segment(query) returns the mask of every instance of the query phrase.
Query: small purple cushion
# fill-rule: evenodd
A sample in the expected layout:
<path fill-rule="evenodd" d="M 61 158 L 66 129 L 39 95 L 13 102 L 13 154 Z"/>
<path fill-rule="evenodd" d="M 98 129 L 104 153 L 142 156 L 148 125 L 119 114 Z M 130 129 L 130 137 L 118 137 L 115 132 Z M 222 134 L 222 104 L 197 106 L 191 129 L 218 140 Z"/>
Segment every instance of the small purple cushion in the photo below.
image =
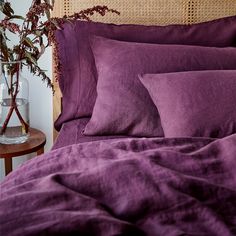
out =
<path fill-rule="evenodd" d="M 140 78 L 145 87 L 146 87 L 160 114 L 162 126 L 164 130 L 165 137 L 196 137 L 200 136 L 218 138 L 226 136 L 236 132 L 236 70 L 218 70 L 214 71 L 203 71 L 185 72 L 161 74 L 147 74 Z"/>
<path fill-rule="evenodd" d="M 187 25 L 153 26 L 131 25 L 119 25 L 98 23 L 78 21 L 74 24 L 66 23 L 63 30 L 56 31 L 56 39 L 58 43 L 59 54 L 59 58 L 62 65 L 61 71 L 59 71 L 60 76 L 59 83 L 63 95 L 62 108 L 62 112 L 58 119 L 55 123 L 55 127 L 59 130 L 62 124 L 66 121 L 72 120 L 80 117 L 91 116 L 97 94 L 96 95 L 97 74 L 93 56 L 89 43 L 89 39 L 90 35 L 96 35 L 124 41 L 153 43 L 180 44 L 212 46 L 223 47 L 236 45 L 236 16 L 233 16 L 204 23 L 196 24 L 191 26 Z"/>
<path fill-rule="evenodd" d="M 85 129 L 85 134 L 90 135 L 98 135 L 121 134 L 137 136 L 163 136 L 163 131 L 161 126 L 158 112 L 147 91 L 138 79 L 138 74 L 183 71 L 225 69 L 236 69 L 236 52 L 235 48 L 220 48 L 193 46 L 173 45 L 165 45 L 125 42 L 98 37 L 94 37 L 91 41 L 91 45 L 94 53 L 98 74 L 97 97 L 92 116 Z"/>

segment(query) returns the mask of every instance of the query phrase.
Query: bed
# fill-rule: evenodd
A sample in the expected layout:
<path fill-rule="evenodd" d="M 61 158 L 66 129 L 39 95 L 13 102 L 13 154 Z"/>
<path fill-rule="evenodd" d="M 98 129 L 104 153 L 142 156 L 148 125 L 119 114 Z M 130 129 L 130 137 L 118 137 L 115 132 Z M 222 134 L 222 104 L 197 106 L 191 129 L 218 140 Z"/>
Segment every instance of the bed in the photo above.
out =
<path fill-rule="evenodd" d="M 71 13 L 81 7 L 85 8 L 98 4 L 104 4 L 120 11 L 121 17 L 113 14 L 103 17 L 92 16 L 95 22 L 76 21 L 72 24 L 67 22 L 56 34 L 58 59 L 61 70 L 56 72 L 59 82 L 54 99 L 55 127 L 59 133 L 51 151 L 27 162 L 7 176 L 0 185 L 0 233 L 5 236 L 32 235 L 164 235 L 173 236 L 182 235 L 231 236 L 236 235 L 236 60 L 236 2 L 232 0 L 218 1 L 144 1 L 90 1 L 78 1 L 68 0 L 56 2 L 56 14 L 60 16 Z"/>

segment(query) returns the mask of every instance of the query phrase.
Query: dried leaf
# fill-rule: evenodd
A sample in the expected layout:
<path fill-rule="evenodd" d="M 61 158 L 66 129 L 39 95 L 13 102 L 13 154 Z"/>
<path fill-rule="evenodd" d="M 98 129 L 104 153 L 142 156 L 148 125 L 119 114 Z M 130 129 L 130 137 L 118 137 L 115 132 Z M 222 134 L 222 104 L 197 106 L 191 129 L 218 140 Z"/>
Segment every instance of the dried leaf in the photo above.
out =
<path fill-rule="evenodd" d="M 30 52 L 25 51 L 25 57 L 27 61 L 33 63 L 35 65 L 37 65 L 37 61 L 34 57 Z"/>
<path fill-rule="evenodd" d="M 12 8 L 11 7 L 10 3 L 8 2 L 3 3 L 1 5 L 1 9 L 0 7 L 1 12 L 3 12 L 6 16 L 11 17 L 14 12 Z"/>
<path fill-rule="evenodd" d="M 56 20 L 51 19 L 51 21 L 56 28 L 60 30 L 62 30 L 62 26 L 61 28 L 60 26 Z"/>
<path fill-rule="evenodd" d="M 22 43 L 23 44 L 28 47 L 33 48 L 34 48 L 34 44 L 33 43 L 29 37 L 25 37 L 27 38 L 23 38 Z"/>
<path fill-rule="evenodd" d="M 25 18 L 19 15 L 13 15 L 9 18 L 12 19 L 16 19 L 25 20 Z"/>
<path fill-rule="evenodd" d="M 41 51 L 39 53 L 37 58 L 41 57 L 41 56 L 45 51 L 46 48 L 44 44 L 42 44 L 40 45 Z"/>
<path fill-rule="evenodd" d="M 40 37 L 41 35 L 41 31 L 39 30 L 37 30 L 34 32 L 36 36 Z"/>
<path fill-rule="evenodd" d="M 3 56 L 4 61 L 9 61 L 9 56 L 8 49 L 6 44 L 6 40 L 1 36 L 3 35 L 0 35 L 0 43 L 1 41 L 0 46 L 1 55 Z"/>
<path fill-rule="evenodd" d="M 0 34 L 2 38 L 3 36 L 3 40 L 7 41 L 8 40 L 9 40 L 6 35 L 5 33 L 5 29 L 4 31 L 2 27 L 0 27 Z M 1 42 L 2 44 L 2 41 Z"/>
<path fill-rule="evenodd" d="M 49 20 L 51 15 L 49 10 L 45 10 L 46 15 L 48 20 Z"/>

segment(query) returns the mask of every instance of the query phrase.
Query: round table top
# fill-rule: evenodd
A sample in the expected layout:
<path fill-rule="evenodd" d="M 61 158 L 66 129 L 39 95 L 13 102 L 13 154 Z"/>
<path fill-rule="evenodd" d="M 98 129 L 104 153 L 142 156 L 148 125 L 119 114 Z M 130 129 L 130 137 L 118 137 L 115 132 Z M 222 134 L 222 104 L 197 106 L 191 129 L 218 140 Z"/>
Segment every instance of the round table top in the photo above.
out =
<path fill-rule="evenodd" d="M 28 140 L 26 142 L 19 144 L 0 144 L 0 158 L 14 157 L 23 155 L 38 151 L 39 149 L 43 148 L 46 142 L 46 137 L 44 133 L 39 130 L 32 128 L 30 128 L 30 132 Z"/>

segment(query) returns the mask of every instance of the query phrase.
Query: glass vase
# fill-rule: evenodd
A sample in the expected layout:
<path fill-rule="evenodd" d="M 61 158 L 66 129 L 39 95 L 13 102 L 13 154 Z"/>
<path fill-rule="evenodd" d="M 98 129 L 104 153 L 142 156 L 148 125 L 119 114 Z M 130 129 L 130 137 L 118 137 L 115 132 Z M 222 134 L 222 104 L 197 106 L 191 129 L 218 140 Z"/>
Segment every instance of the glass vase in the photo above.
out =
<path fill-rule="evenodd" d="M 29 99 L 28 101 L 29 88 L 28 81 L 21 76 L 21 62 L 0 62 L 1 71 L 0 72 L 1 77 L 0 78 L 0 143 L 5 144 L 16 144 L 25 142 L 28 138 L 29 134 Z"/>

